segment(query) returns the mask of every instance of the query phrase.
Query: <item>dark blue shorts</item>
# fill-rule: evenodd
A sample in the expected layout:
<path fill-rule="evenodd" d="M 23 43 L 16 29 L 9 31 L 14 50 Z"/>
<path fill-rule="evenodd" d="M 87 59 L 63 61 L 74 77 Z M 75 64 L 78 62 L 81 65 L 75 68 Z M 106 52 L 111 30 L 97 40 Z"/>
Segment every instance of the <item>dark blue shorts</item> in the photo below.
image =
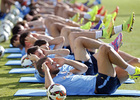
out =
<path fill-rule="evenodd" d="M 94 56 L 89 57 L 91 58 L 91 61 L 88 61 L 84 63 L 88 66 L 88 69 L 86 73 L 86 75 L 96 75 L 98 72 L 98 68 L 97 61 L 94 57 Z"/>
<path fill-rule="evenodd" d="M 116 77 L 112 77 L 99 73 L 96 79 L 96 86 L 97 94 L 109 94 L 114 93 L 121 84 L 120 83 L 119 79 L 118 79 L 116 75 Z"/>

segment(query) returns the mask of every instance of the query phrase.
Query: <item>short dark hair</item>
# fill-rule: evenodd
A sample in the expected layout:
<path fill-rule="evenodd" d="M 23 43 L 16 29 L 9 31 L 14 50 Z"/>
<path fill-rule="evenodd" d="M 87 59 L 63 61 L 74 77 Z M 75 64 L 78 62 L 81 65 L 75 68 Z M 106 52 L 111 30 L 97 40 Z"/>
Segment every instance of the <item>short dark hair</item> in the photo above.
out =
<path fill-rule="evenodd" d="M 18 24 L 14 26 L 12 30 L 12 34 L 15 35 L 15 34 L 19 34 L 19 33 L 21 30 L 21 28 L 19 24 Z"/>
<path fill-rule="evenodd" d="M 35 15 L 31 21 L 33 21 L 38 20 L 41 16 L 40 15 L 36 15 L 36 17 Z"/>
<path fill-rule="evenodd" d="M 25 26 L 25 24 L 28 22 L 25 20 L 22 21 L 17 23 L 16 25 L 20 25 Z"/>
<path fill-rule="evenodd" d="M 10 40 L 10 42 L 14 48 L 16 46 L 13 45 L 15 40 L 18 40 L 16 39 L 18 35 L 16 34 L 12 36 Z"/>
<path fill-rule="evenodd" d="M 27 32 L 20 35 L 20 43 L 24 48 L 25 46 L 25 39 L 30 33 L 31 32 Z"/>
<path fill-rule="evenodd" d="M 44 57 L 40 59 L 39 59 L 37 63 L 37 69 L 41 77 L 44 77 L 44 73 L 42 69 L 42 64 L 45 62 L 48 57 Z"/>
<path fill-rule="evenodd" d="M 27 50 L 27 54 L 30 55 L 31 54 L 35 54 L 35 51 L 39 49 L 39 47 L 37 46 L 33 46 L 31 47 Z"/>
<path fill-rule="evenodd" d="M 40 46 L 45 44 L 48 43 L 44 40 L 38 39 L 40 40 L 36 40 L 34 44 L 34 46 Z"/>
<path fill-rule="evenodd" d="M 32 15 L 33 16 L 37 14 L 37 11 L 35 9 L 31 9 L 29 13 L 29 15 Z"/>

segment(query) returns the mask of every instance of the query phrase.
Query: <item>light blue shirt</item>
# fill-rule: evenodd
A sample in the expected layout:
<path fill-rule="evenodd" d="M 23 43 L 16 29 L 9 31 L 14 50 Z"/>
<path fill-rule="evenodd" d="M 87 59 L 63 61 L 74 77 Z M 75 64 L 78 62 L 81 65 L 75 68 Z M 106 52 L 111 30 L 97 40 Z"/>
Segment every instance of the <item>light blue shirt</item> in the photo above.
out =
<path fill-rule="evenodd" d="M 67 94 L 68 95 L 91 95 L 95 94 L 94 91 L 95 91 L 96 81 L 96 76 L 91 76 L 85 75 L 87 76 L 81 75 L 75 75 L 71 73 L 67 72 L 59 72 L 57 76 L 53 78 L 53 80 L 54 82 L 62 85 L 66 88 Z"/>

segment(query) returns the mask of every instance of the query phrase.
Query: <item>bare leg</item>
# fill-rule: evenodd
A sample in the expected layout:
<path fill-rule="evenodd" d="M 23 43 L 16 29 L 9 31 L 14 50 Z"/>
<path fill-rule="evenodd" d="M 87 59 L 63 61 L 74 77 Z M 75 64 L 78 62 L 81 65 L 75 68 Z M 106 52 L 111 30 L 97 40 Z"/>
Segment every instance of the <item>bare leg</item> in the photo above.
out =
<path fill-rule="evenodd" d="M 82 36 L 90 38 L 95 39 L 95 31 L 90 32 L 92 31 L 84 31 L 82 32 L 74 32 L 70 33 L 69 37 L 69 41 L 72 52 L 74 52 L 74 47 L 73 47 L 75 42 L 74 41 L 77 37 Z"/>
<path fill-rule="evenodd" d="M 85 37 L 79 37 L 75 39 L 74 44 L 74 51 L 75 59 L 78 60 L 82 61 L 86 61 L 90 59 L 90 57 L 87 52 L 86 49 L 87 48 L 88 49 L 99 48 L 100 47 L 102 43 L 96 40 Z"/>
<path fill-rule="evenodd" d="M 68 37 L 71 32 L 76 31 L 83 31 L 81 29 L 74 27 L 66 26 L 62 28 L 61 33 L 61 34 L 59 35 L 64 36 L 65 40 L 66 40 L 64 44 L 64 46 L 69 46 L 69 38 Z"/>
<path fill-rule="evenodd" d="M 58 23 L 52 23 L 54 24 L 50 25 L 50 33 L 52 37 L 56 37 L 60 36 L 60 32 L 62 28 L 63 26 L 64 28 L 64 24 Z"/>

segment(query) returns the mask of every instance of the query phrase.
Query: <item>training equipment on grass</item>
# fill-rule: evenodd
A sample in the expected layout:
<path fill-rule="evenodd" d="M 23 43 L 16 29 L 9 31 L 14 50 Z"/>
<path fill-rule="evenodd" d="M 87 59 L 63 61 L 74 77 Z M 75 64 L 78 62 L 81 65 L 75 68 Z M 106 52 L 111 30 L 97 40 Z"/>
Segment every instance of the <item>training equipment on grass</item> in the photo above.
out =
<path fill-rule="evenodd" d="M 21 65 L 21 61 L 19 60 L 10 60 L 4 65 L 9 66 L 20 66 Z"/>
<path fill-rule="evenodd" d="M 7 20 L 3 20 L 1 24 L 5 24 L 9 25 L 11 29 L 15 26 L 14 25 L 11 21 Z"/>
<path fill-rule="evenodd" d="M 21 50 L 18 48 L 6 48 L 5 51 L 5 53 L 21 53 Z"/>
<path fill-rule="evenodd" d="M 11 27 L 7 24 L 3 24 L 0 26 L 2 30 L 0 31 L 5 31 L 8 35 L 9 37 L 11 34 Z"/>
<path fill-rule="evenodd" d="M 21 83 L 44 83 L 44 81 L 39 80 L 35 77 L 21 77 L 19 81 Z"/>
<path fill-rule="evenodd" d="M 10 70 L 9 73 L 10 74 L 31 74 L 35 73 L 35 68 L 14 68 Z"/>
<path fill-rule="evenodd" d="M 29 67 L 30 68 L 34 67 L 33 66 L 31 60 L 26 56 L 28 55 L 24 55 L 21 59 L 21 66 L 25 68 Z"/>
<path fill-rule="evenodd" d="M 65 100 L 66 98 L 66 90 L 64 86 L 59 84 L 53 84 L 49 86 L 48 89 L 47 93 L 48 95 L 48 100 Z"/>
<path fill-rule="evenodd" d="M 4 52 L 5 50 L 3 46 L 0 46 L 0 57 L 1 59 L 4 55 Z"/>
<path fill-rule="evenodd" d="M 13 95 L 16 96 L 47 96 L 46 91 L 47 93 L 47 90 L 35 89 L 21 89 L 23 90 L 19 90 Z M 138 90 L 116 90 L 116 92 L 112 94 L 95 94 L 90 96 L 129 96 L 140 97 L 140 91 Z M 69 95 L 68 93 L 67 95 Z"/>
<path fill-rule="evenodd" d="M 14 25 L 18 23 L 18 22 L 22 22 L 23 20 L 21 17 L 17 16 L 16 16 L 14 20 Z"/>
<path fill-rule="evenodd" d="M 15 19 L 15 18 L 14 14 L 9 13 L 5 18 L 6 20 L 10 20 L 13 24 Z"/>
<path fill-rule="evenodd" d="M 19 58 L 23 57 L 22 56 L 22 54 L 9 54 L 11 55 L 7 56 L 8 59 Z"/>
<path fill-rule="evenodd" d="M 9 39 L 8 34 L 4 29 L 3 26 L 0 26 L 0 43 L 3 42 L 7 41 Z"/>
<path fill-rule="evenodd" d="M 21 77 L 19 81 L 21 83 L 44 83 L 44 81 L 42 80 L 40 80 L 35 77 Z M 133 80 L 129 79 L 125 81 L 124 84 L 134 84 L 136 82 Z M 18 72 L 17 71 L 17 73 L 18 73 Z"/>
<path fill-rule="evenodd" d="M 20 11 L 16 8 L 15 8 L 11 10 L 10 13 L 16 16 L 19 16 L 20 15 Z"/>

